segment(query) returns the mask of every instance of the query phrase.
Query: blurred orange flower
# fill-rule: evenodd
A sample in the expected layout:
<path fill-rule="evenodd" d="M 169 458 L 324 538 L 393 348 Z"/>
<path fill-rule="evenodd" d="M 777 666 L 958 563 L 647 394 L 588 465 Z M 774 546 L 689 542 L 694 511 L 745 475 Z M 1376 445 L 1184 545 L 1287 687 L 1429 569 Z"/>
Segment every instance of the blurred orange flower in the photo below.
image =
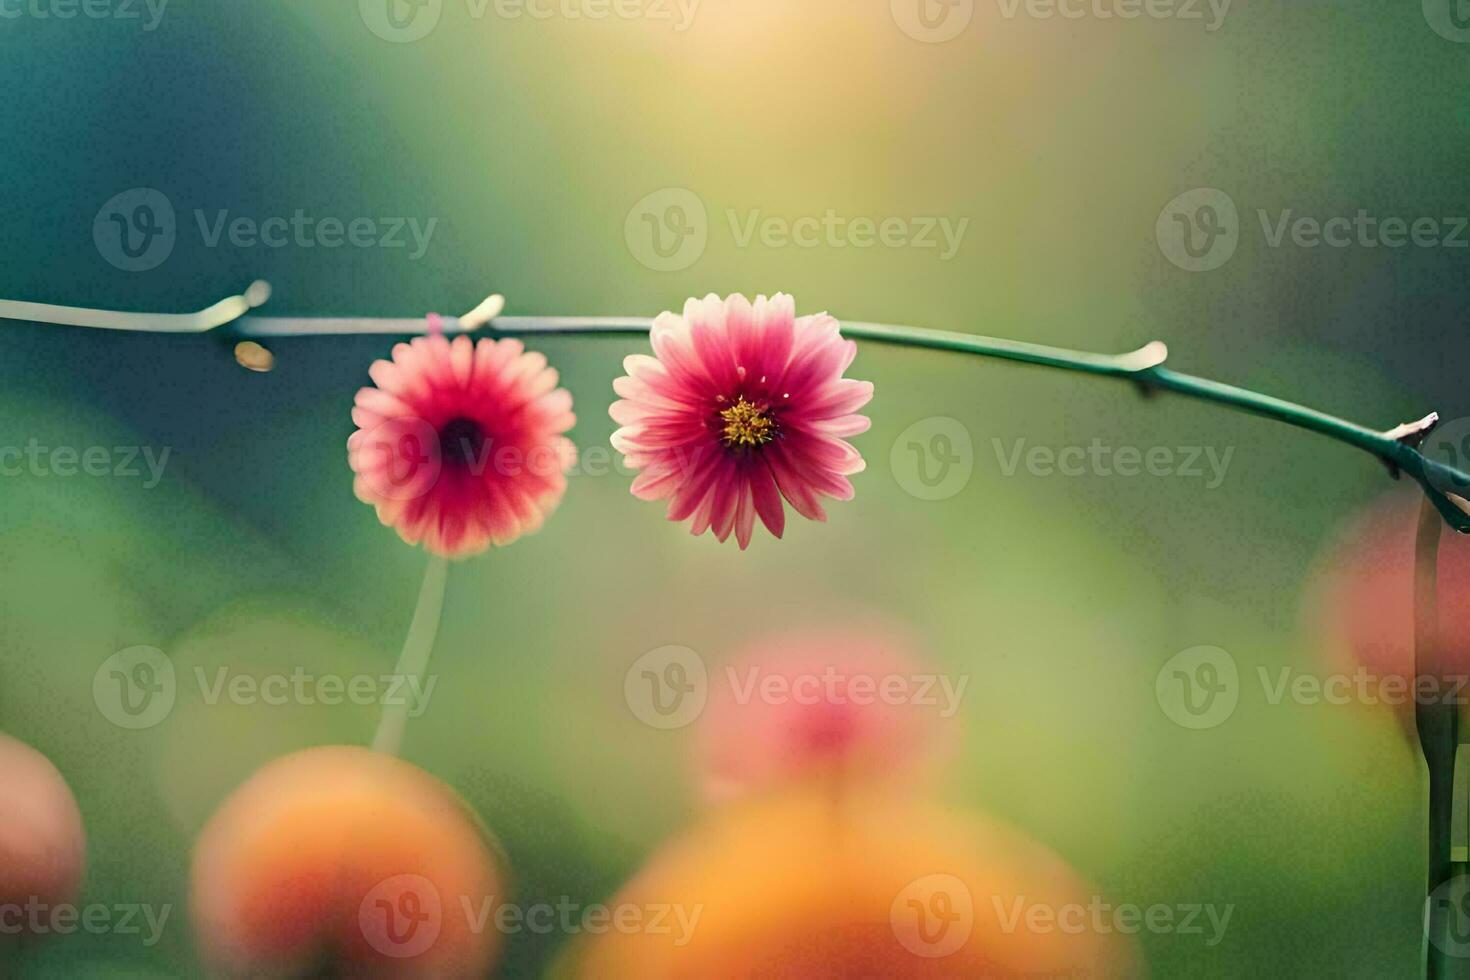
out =
<path fill-rule="evenodd" d="M 1060 928 L 1055 917 L 1095 904 L 1094 889 L 1045 847 L 1002 825 L 882 794 L 856 801 L 838 813 L 823 792 L 808 790 L 730 807 L 666 848 L 610 902 L 612 912 L 664 910 L 659 929 L 649 913 L 624 919 L 648 923 L 647 928 L 604 931 L 571 950 L 565 964 L 570 974 L 589 980 L 622 977 L 658 980 L 677 978 L 913 978 L 1074 976 L 1100 978 L 1136 976 L 1137 962 L 1131 939 L 1115 930 Z M 1052 919 L 1030 913 L 1037 908 L 1051 911 Z"/>
<path fill-rule="evenodd" d="M 506 898 L 503 880 L 487 834 L 463 802 L 444 784 L 397 758 L 358 747 L 324 747 L 297 752 L 266 765 L 227 800 L 202 832 L 194 852 L 191 901 L 194 924 L 207 961 L 224 975 L 302 975 L 325 969 L 334 974 L 444 978 L 485 976 L 499 957 L 503 936 L 495 929 L 475 929 L 466 908 L 487 913 Z"/>

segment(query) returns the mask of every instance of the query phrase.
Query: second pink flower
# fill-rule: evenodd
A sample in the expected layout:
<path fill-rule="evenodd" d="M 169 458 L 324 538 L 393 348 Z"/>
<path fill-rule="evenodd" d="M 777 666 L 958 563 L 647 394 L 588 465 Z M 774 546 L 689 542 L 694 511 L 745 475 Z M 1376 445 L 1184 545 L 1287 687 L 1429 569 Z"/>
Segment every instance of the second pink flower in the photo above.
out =
<path fill-rule="evenodd" d="M 873 384 L 843 377 L 856 355 L 856 344 L 841 337 L 838 321 L 825 313 L 797 318 L 793 298 L 782 294 L 750 302 L 743 295 L 687 301 L 682 316 L 664 312 L 653 324 L 651 339 L 655 356 L 635 355 L 624 360 L 626 375 L 613 384 L 620 399 L 609 410 L 620 426 L 611 443 L 639 473 L 632 486 L 633 494 L 646 500 L 667 499 L 670 521 L 691 521 L 692 534 L 712 531 L 721 542 L 733 534 L 743 550 L 751 541 L 756 516 L 779 539 L 786 525 L 783 500 L 808 519 L 826 520 L 820 498 L 851 499 L 854 490 L 847 477 L 864 469 L 864 460 L 845 439 L 867 430 L 870 420 L 856 413 L 872 398 Z"/>

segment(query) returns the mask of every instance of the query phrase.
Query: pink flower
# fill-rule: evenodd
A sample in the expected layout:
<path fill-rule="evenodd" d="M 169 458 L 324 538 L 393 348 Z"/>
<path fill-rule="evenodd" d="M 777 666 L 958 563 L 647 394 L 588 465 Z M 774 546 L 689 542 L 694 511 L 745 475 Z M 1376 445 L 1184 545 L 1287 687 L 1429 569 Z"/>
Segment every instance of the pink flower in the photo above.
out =
<path fill-rule="evenodd" d="M 565 434 L 575 423 L 570 392 L 557 387 L 558 376 L 542 354 L 527 352 L 520 341 L 431 336 L 395 345 L 391 360 L 374 362 L 369 373 L 376 385 L 358 391 L 352 417 L 358 429 L 348 440 L 349 463 L 356 475 L 354 488 L 359 499 L 374 506 L 381 522 L 395 528 L 405 541 L 446 557 L 463 558 L 506 544 L 538 528 L 561 500 L 566 488 L 565 471 L 575 462 L 575 448 Z"/>
<path fill-rule="evenodd" d="M 667 499 L 670 521 L 692 520 L 692 534 L 712 530 L 722 543 L 733 531 L 741 549 L 748 547 L 757 514 L 773 536 L 782 537 L 785 521 L 783 498 L 807 519 L 826 520 L 819 495 L 845 500 L 854 496 L 848 476 L 864 469 L 864 460 L 845 439 L 867 430 L 870 420 L 855 413 L 872 398 L 873 384 L 842 377 L 856 355 L 856 344 L 842 339 L 837 321 L 826 313 L 796 318 L 793 298 L 780 293 L 772 299 L 759 296 L 753 305 L 743 295 L 687 301 L 682 316 L 664 312 L 652 325 L 651 339 L 655 357 L 640 355 L 625 359 L 626 375 L 613 384 L 621 399 L 609 411 L 620 427 L 611 443 L 639 473 L 631 488 L 634 495 L 646 500 Z"/>
<path fill-rule="evenodd" d="M 843 628 L 789 632 L 759 640 L 715 673 L 698 730 L 697 767 L 707 799 L 723 800 L 797 781 L 836 780 L 868 783 L 924 776 L 945 747 L 939 723 L 954 713 L 964 689 L 919 666 L 906 635 L 881 623 L 862 623 Z"/>

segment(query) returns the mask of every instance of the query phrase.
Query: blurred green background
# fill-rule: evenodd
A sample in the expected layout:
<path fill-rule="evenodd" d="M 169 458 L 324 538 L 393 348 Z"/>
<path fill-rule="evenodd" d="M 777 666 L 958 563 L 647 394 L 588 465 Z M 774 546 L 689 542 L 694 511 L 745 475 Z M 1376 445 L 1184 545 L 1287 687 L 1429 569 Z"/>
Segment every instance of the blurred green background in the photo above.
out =
<path fill-rule="evenodd" d="M 1383 427 L 1435 410 L 1465 417 L 1465 249 L 1272 246 L 1257 215 L 1451 217 L 1470 213 L 1466 144 L 1470 47 L 1440 34 L 1417 3 L 1236 3 L 1215 31 L 1204 18 L 1038 17 L 995 0 L 952 9 L 960 33 L 938 44 L 904 32 L 903 0 L 703 0 L 683 31 L 650 1 L 641 17 L 509 16 L 464 0 L 443 0 L 431 32 L 415 42 L 385 39 L 371 2 L 169 2 L 161 15 L 58 18 L 44 0 L 0 2 L 0 298 L 154 311 L 195 310 L 262 277 L 276 290 L 267 312 L 312 315 L 457 313 L 500 290 L 513 313 L 652 314 L 707 292 L 793 292 L 802 311 L 986 333 L 1110 352 L 1166 339 L 1177 367 L 1260 388 Z M 683 643 L 713 663 L 766 632 L 876 614 L 909 626 L 939 669 L 973 678 L 956 725 L 964 746 L 943 777 L 946 798 L 1008 818 L 1060 852 L 1115 902 L 1235 904 L 1224 942 L 1171 934 L 1139 937 L 1153 976 L 1410 976 L 1417 969 L 1423 873 L 1420 761 L 1385 711 L 1269 702 L 1250 680 L 1229 722 L 1202 732 L 1176 726 L 1155 700 L 1155 674 L 1174 653 L 1201 644 L 1225 648 L 1241 669 L 1324 671 L 1325 651 L 1301 626 L 1302 593 L 1326 539 L 1389 482 L 1371 459 L 1302 432 L 1123 385 L 1013 365 L 864 344 L 851 374 L 877 384 L 856 500 L 742 552 L 688 535 L 627 494 L 627 474 L 580 474 L 543 533 L 453 569 L 433 669 L 441 681 L 427 714 L 411 723 L 404 755 L 460 790 L 507 845 L 520 896 L 604 900 L 661 842 L 699 816 L 686 732 L 648 729 L 623 703 L 623 672 L 646 650 Z M 124 647 L 159 646 L 181 671 L 375 673 L 392 667 L 425 564 L 353 498 L 345 454 L 351 398 L 390 337 L 279 340 L 273 374 L 245 373 L 218 339 L 109 334 L 0 322 L 0 446 L 168 447 L 164 479 L 17 476 L 0 479 L 0 728 L 46 752 L 71 782 L 89 829 L 85 902 L 173 904 L 175 917 L 157 947 L 124 935 L 73 936 L 27 951 L 21 976 L 192 976 L 199 970 L 185 916 L 190 841 L 218 802 L 264 760 L 315 743 L 368 741 L 376 715 L 366 707 L 208 705 L 190 682 L 163 723 L 137 732 L 112 725 L 91 698 L 97 666 Z M 1007 474 L 995 445 L 1087 446 L 1095 436 L 1109 446 L 1207 447 L 1232 454 L 1225 479 Z M 292 216 L 437 220 L 428 248 L 210 245 L 196 218 Z M 969 221 L 958 249 L 783 245 L 737 233 L 756 214 L 788 221 L 831 211 L 844 218 Z M 1192 273 L 1171 262 L 1155 231 L 1166 203 L 1194 187 L 1220 188 L 1239 209 L 1237 250 L 1218 268 Z M 612 381 L 636 340 L 539 339 L 576 398 L 582 451 L 607 447 Z M 156 268 L 127 272 L 93 235 L 99 208 L 131 188 L 157 189 L 174 209 L 175 246 Z M 905 429 L 934 417 L 957 419 L 973 443 L 964 488 L 937 502 L 907 493 Z M 669 187 L 690 191 L 704 210 L 702 253 L 659 272 L 640 203 Z M 503 975 L 539 976 L 565 937 L 513 938 Z M 669 235 L 681 214 L 653 209 Z"/>

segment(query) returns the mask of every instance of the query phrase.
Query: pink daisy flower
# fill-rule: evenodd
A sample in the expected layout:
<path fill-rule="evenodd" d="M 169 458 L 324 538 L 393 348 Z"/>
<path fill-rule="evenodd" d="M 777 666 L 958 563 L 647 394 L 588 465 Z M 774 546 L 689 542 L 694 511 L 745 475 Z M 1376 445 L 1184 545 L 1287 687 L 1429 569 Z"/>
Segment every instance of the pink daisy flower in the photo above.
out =
<path fill-rule="evenodd" d="M 667 499 L 670 521 L 690 520 L 695 536 L 711 530 L 722 543 L 733 533 L 742 550 L 749 545 L 757 515 L 774 537 L 782 537 L 785 521 L 783 499 L 809 520 L 826 520 L 820 495 L 845 500 L 854 496 L 848 476 L 864 469 L 863 457 L 844 439 L 867 430 L 870 420 L 856 412 L 872 398 L 873 384 L 842 377 L 856 355 L 856 344 L 841 337 L 838 322 L 826 313 L 796 318 L 793 298 L 781 293 L 772 298 L 758 297 L 753 305 L 743 295 L 687 301 L 682 316 L 667 312 L 656 318 L 650 335 L 655 356 L 637 355 L 624 360 L 626 375 L 613 383 L 619 399 L 609 410 L 620 427 L 611 440 L 629 466 L 640 471 L 631 492 L 643 500 Z"/>
<path fill-rule="evenodd" d="M 575 423 L 570 392 L 557 387 L 558 375 L 541 353 L 527 352 L 520 340 L 456 337 L 452 342 L 438 334 L 395 345 L 391 359 L 374 362 L 369 373 L 376 386 L 359 390 L 351 417 L 358 428 L 348 440 L 349 463 L 356 475 L 354 489 L 360 500 L 374 506 L 381 523 L 394 527 L 405 541 L 446 557 L 463 558 L 506 544 L 538 528 L 561 500 L 566 488 L 565 472 L 575 461 L 575 448 L 565 434 Z"/>

